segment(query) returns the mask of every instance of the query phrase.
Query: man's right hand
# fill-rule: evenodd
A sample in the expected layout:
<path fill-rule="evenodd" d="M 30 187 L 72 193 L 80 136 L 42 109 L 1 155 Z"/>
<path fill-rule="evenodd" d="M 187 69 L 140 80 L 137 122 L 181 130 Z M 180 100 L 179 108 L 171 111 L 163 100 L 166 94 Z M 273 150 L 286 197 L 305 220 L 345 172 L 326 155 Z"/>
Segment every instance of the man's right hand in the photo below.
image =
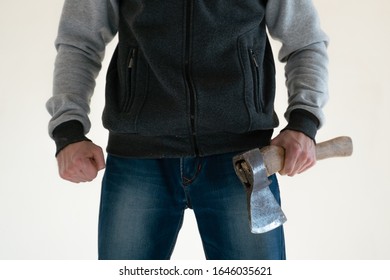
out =
<path fill-rule="evenodd" d="M 88 141 L 82 141 L 80 142 L 74 143 L 67 146 L 57 155 L 58 166 L 60 177 L 66 180 L 76 183 L 89 182 L 96 178 L 99 171 L 105 168 L 105 164 L 104 155 L 102 149 L 98 146 Z"/>

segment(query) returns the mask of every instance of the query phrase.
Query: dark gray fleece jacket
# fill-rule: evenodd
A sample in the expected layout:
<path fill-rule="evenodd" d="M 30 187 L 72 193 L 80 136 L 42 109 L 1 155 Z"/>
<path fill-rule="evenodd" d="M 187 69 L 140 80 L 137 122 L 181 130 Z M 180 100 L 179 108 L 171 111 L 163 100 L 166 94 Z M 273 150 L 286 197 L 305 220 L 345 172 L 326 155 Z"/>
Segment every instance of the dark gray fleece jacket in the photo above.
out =
<path fill-rule="evenodd" d="M 327 37 L 321 29 L 317 14 L 310 0 L 226 0 L 222 1 L 194 0 L 66 0 L 61 19 L 56 44 L 58 51 L 55 68 L 53 97 L 47 102 L 47 107 L 52 116 L 49 126 L 49 132 L 56 142 L 58 151 L 67 145 L 84 139 L 91 126 L 88 117 L 90 100 L 101 65 L 106 44 L 118 33 L 119 39 L 107 73 L 106 92 L 106 104 L 103 115 L 103 124 L 109 131 L 108 152 L 120 156 L 149 158 L 199 156 L 244 150 L 269 144 L 273 130 L 278 124 L 278 119 L 274 111 L 275 85 L 275 69 L 272 51 L 266 31 L 283 44 L 278 59 L 285 63 L 289 103 L 285 116 L 289 122 L 287 128 L 303 132 L 314 139 L 317 130 L 323 123 L 322 109 L 327 99 Z"/>

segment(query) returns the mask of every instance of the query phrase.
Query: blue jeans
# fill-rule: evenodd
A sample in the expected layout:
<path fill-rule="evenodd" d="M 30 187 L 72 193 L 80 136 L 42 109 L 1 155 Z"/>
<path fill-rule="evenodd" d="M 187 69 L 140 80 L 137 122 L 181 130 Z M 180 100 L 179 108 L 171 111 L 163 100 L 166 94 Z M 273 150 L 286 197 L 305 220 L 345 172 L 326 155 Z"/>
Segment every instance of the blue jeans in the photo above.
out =
<path fill-rule="evenodd" d="M 173 251 L 179 231 L 182 225 L 185 208 L 190 208 L 194 211 L 204 250 L 206 259 L 285 259 L 284 229 L 280 227 L 264 234 L 251 234 L 249 225 L 245 190 L 234 171 L 232 161 L 234 153 L 198 158 L 164 159 L 138 159 L 122 158 L 109 155 L 107 161 L 102 187 L 99 224 L 99 259 L 160 259 L 164 260 L 169 259 Z M 280 202 L 278 182 L 275 175 L 271 177 L 272 183 L 270 187 L 276 198 Z"/>

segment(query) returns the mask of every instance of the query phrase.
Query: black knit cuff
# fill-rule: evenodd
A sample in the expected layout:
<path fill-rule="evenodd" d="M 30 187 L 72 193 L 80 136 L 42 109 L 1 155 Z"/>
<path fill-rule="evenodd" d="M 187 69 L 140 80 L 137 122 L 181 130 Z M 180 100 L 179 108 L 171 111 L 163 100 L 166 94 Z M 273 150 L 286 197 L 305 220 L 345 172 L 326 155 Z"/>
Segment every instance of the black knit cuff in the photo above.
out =
<path fill-rule="evenodd" d="M 297 110 L 293 110 L 290 114 L 289 121 L 288 125 L 282 130 L 292 130 L 301 132 L 315 141 L 315 137 L 318 130 L 319 125 L 319 121 L 314 115 L 307 111 L 300 109 L 295 109 Z"/>
<path fill-rule="evenodd" d="M 73 120 L 71 121 L 65 122 L 56 127 L 53 132 L 53 138 L 56 144 L 56 152 L 55 156 L 57 156 L 60 151 L 64 148 L 70 144 L 83 141 L 92 141 L 84 135 L 84 130 L 83 126 L 79 121 Z"/>

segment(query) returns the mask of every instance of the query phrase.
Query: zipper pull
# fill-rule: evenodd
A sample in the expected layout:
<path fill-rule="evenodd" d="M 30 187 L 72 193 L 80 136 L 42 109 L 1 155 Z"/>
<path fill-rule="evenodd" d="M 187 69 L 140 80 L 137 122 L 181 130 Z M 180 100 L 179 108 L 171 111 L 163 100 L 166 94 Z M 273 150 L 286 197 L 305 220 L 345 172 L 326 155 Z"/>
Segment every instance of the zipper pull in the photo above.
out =
<path fill-rule="evenodd" d="M 134 61 L 135 49 L 131 49 L 133 50 L 131 51 L 129 61 L 128 68 L 132 68 L 134 65 Z"/>
<path fill-rule="evenodd" d="M 259 65 L 257 61 L 256 55 L 252 49 L 250 50 L 252 58 L 252 59 L 257 69 L 258 67 L 259 69 Z"/>

